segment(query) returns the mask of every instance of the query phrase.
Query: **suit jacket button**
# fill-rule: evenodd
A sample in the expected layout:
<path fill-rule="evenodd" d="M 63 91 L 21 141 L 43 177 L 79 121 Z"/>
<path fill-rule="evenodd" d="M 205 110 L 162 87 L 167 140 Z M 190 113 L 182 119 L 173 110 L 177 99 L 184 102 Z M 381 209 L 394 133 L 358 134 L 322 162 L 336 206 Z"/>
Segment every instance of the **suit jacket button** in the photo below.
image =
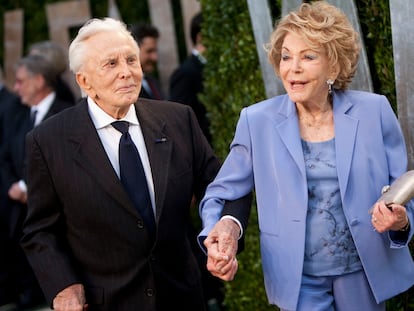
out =
<path fill-rule="evenodd" d="M 152 288 L 147 288 L 146 291 L 146 295 L 150 297 L 152 297 L 154 294 L 154 292 Z"/>
<path fill-rule="evenodd" d="M 141 229 L 143 229 L 144 228 L 144 224 L 142 220 L 139 220 L 137 223 L 137 227 Z"/>

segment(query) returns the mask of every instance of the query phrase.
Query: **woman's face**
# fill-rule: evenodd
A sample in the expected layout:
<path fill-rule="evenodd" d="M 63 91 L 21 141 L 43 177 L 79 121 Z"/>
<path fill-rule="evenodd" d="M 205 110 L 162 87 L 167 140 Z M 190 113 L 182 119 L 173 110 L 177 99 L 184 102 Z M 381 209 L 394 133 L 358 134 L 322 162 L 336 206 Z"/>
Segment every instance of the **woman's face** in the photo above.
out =
<path fill-rule="evenodd" d="M 330 67 L 326 53 L 322 50 L 316 50 L 307 45 L 301 37 L 295 34 L 289 33 L 285 36 L 282 46 L 281 57 L 279 71 L 284 87 L 292 101 L 298 104 L 308 105 L 313 104 L 321 105 L 326 102 L 328 94 L 328 89 L 327 80 L 330 79 L 334 80 L 336 76 L 333 74 L 335 70 Z"/>

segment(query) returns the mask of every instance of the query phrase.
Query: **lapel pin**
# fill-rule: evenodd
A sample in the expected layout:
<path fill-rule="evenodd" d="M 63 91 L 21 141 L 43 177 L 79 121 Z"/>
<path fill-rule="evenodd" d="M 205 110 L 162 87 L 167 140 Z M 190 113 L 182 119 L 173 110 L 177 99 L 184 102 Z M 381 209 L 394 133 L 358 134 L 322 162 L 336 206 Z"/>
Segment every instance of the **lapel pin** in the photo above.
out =
<path fill-rule="evenodd" d="M 164 138 L 159 138 L 155 140 L 155 143 L 162 143 L 167 141 L 167 138 L 163 137 Z"/>

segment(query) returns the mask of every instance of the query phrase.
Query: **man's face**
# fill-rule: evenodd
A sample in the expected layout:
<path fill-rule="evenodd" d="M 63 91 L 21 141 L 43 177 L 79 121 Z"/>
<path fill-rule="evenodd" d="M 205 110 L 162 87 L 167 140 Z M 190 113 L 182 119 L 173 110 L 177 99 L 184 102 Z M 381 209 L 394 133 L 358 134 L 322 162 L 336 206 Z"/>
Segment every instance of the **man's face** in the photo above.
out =
<path fill-rule="evenodd" d="M 140 61 L 142 69 L 144 73 L 151 74 L 155 70 L 158 59 L 157 48 L 157 39 L 152 37 L 145 37 L 142 41 L 139 48 L 140 48 Z"/>
<path fill-rule="evenodd" d="M 89 38 L 86 42 L 87 45 L 85 57 L 86 61 L 76 76 L 78 82 L 82 89 L 107 113 L 115 118 L 119 117 L 128 110 L 130 105 L 136 102 L 141 88 L 142 75 L 142 71 L 139 60 L 139 50 L 137 45 L 133 38 L 117 32 L 111 33 L 99 33 Z"/>
<path fill-rule="evenodd" d="M 27 70 L 25 66 L 19 66 L 16 71 L 16 77 L 14 86 L 14 90 L 19 96 L 22 102 L 26 105 L 31 107 L 37 103 L 38 91 L 40 86 L 39 83 L 40 75 L 31 75 Z"/>

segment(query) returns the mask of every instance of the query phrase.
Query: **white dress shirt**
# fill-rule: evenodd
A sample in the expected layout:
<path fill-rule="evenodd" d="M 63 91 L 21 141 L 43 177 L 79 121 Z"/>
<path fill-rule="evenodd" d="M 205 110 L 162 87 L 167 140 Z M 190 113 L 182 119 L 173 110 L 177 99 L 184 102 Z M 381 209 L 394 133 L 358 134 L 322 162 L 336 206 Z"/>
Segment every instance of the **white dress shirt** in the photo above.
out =
<path fill-rule="evenodd" d="M 36 111 L 34 123 L 34 126 L 37 126 L 43 120 L 50 108 L 54 100 L 55 100 L 56 94 L 55 92 L 52 92 L 43 99 L 36 105 L 32 106 L 30 109 L 30 114 L 32 115 Z M 24 180 L 20 180 L 19 179 L 18 184 L 20 188 L 23 192 L 27 192 L 27 185 L 25 181 Z"/>
<path fill-rule="evenodd" d="M 152 206 L 155 216 L 155 193 L 150 164 L 142 132 L 135 110 L 135 106 L 131 105 L 129 110 L 126 116 L 120 120 L 115 119 L 102 110 L 89 96 L 87 99 L 89 113 L 109 159 L 118 177 L 120 176 L 119 155 L 119 142 L 122 134 L 111 125 L 112 122 L 117 121 L 125 121 L 129 122 L 129 133 L 139 152 L 145 173 Z"/>
<path fill-rule="evenodd" d="M 37 111 L 35 120 L 34 125 L 35 126 L 36 126 L 43 120 L 50 108 L 54 100 L 55 100 L 56 94 L 55 92 L 52 92 L 48 95 L 36 105 L 31 107 L 31 114 L 35 111 Z"/>

